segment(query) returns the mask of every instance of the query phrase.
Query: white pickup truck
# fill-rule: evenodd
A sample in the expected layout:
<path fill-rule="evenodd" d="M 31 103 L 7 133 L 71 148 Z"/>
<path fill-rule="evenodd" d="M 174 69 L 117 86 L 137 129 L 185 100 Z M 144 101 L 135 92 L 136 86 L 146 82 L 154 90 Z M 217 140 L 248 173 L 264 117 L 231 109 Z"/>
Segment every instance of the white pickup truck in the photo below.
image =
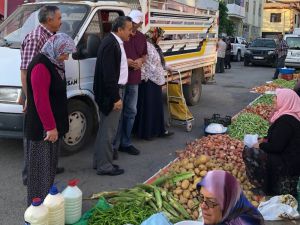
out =
<path fill-rule="evenodd" d="M 245 38 L 239 37 L 230 37 L 230 41 L 232 46 L 231 55 L 232 56 L 234 61 L 241 61 L 242 58 L 244 58 L 245 50 L 246 52 L 246 47 L 247 43 Z"/>
<path fill-rule="evenodd" d="M 97 126 L 99 119 L 98 110 L 94 100 L 93 87 L 94 72 L 97 50 L 102 38 L 111 32 L 112 23 L 117 16 L 128 15 L 132 8 L 139 8 L 143 12 L 145 23 L 141 31 L 146 32 L 152 27 L 163 27 L 167 38 L 160 43 L 167 63 L 175 70 L 182 73 L 184 85 L 184 92 L 187 102 L 191 105 L 197 104 L 201 95 L 201 82 L 214 75 L 216 60 L 216 45 L 218 34 L 218 10 L 204 7 L 195 4 L 189 4 L 193 1 L 169 0 L 147 0 L 99 1 L 95 0 L 85 1 L 72 0 L 56 1 L 47 0 L 34 3 L 23 4 L 9 17 L 0 25 L 0 134 L 0 138 L 22 138 L 23 118 L 22 107 L 16 103 L 21 91 L 20 68 L 20 45 L 26 34 L 38 26 L 38 11 L 44 4 L 54 4 L 60 8 L 62 15 L 62 24 L 60 32 L 66 33 L 73 38 L 77 46 L 77 51 L 66 63 L 66 70 L 68 105 L 70 130 L 63 139 L 63 153 L 70 154 L 82 149 Z"/>

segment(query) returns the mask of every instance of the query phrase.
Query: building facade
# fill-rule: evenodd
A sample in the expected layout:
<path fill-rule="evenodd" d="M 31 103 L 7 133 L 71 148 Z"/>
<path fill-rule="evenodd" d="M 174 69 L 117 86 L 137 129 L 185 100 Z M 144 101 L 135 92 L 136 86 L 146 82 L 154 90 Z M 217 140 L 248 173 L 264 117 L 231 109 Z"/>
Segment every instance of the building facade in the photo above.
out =
<path fill-rule="evenodd" d="M 234 23 L 235 35 L 236 36 L 242 36 L 243 32 L 243 21 L 245 17 L 245 13 L 244 0 L 225 0 L 228 10 L 228 16 L 230 20 Z"/>
<path fill-rule="evenodd" d="M 283 0 L 279 2 L 271 1 L 266 1 L 264 8 L 264 13 L 262 31 L 262 37 L 274 37 L 280 33 L 287 34 L 293 32 L 294 28 L 300 28 L 300 1 L 287 0 L 285 1 Z"/>
<path fill-rule="evenodd" d="M 264 11 L 263 10 L 264 4 L 264 0 L 245 0 L 244 4 L 245 6 L 245 17 L 243 21 L 243 37 L 247 39 L 249 41 L 251 41 L 258 37 L 261 37 L 262 33 L 261 34 L 262 30 L 263 15 Z"/>

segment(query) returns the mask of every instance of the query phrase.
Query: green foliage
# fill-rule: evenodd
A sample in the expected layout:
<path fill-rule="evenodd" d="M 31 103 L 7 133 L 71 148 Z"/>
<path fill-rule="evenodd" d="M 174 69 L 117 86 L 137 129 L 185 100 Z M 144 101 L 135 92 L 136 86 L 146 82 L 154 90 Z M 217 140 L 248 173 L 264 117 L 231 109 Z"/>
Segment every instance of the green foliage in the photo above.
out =
<path fill-rule="evenodd" d="M 228 18 L 228 9 L 225 2 L 222 0 L 219 3 L 219 34 L 225 33 L 229 36 L 233 36 L 234 34 L 234 25 L 232 21 Z"/>

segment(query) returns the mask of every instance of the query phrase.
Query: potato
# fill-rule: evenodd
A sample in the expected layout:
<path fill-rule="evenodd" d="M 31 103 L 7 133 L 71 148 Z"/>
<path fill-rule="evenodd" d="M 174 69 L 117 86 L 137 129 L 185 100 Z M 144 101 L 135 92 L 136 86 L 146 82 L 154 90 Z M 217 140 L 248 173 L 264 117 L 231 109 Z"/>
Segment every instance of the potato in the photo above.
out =
<path fill-rule="evenodd" d="M 182 196 L 187 199 L 190 198 L 191 194 L 192 193 L 188 190 L 184 190 Z"/>
<path fill-rule="evenodd" d="M 195 205 L 194 201 L 192 200 L 188 200 L 187 205 L 189 209 L 193 209 Z"/>
<path fill-rule="evenodd" d="M 204 170 L 207 170 L 207 167 L 204 165 L 199 165 L 199 167 L 198 167 L 200 171 L 200 172 Z"/>
<path fill-rule="evenodd" d="M 179 199 L 179 203 L 182 204 L 186 204 L 188 202 L 187 198 L 185 198 L 182 196 L 180 196 Z"/>
<path fill-rule="evenodd" d="M 190 184 L 188 180 L 183 180 L 181 184 L 181 188 L 184 190 L 188 189 L 189 185 Z"/>
<path fill-rule="evenodd" d="M 185 168 L 189 170 L 190 169 L 194 169 L 194 167 L 193 163 L 189 163 L 185 165 Z"/>
<path fill-rule="evenodd" d="M 192 194 L 193 197 L 195 197 L 199 194 L 195 191 L 193 191 Z"/>
<path fill-rule="evenodd" d="M 181 164 L 184 168 L 185 165 L 189 163 L 189 159 L 188 158 L 184 158 L 181 162 Z"/>
<path fill-rule="evenodd" d="M 192 211 L 188 208 L 187 207 L 187 212 L 190 214 L 192 214 Z"/>
<path fill-rule="evenodd" d="M 204 177 L 207 173 L 208 172 L 204 170 L 200 172 L 200 176 Z"/>
<path fill-rule="evenodd" d="M 176 189 L 172 192 L 176 195 L 178 195 L 182 194 L 183 190 L 181 189 Z"/>
<path fill-rule="evenodd" d="M 195 209 L 193 212 L 193 216 L 194 220 L 197 220 L 199 216 L 199 212 L 198 209 Z"/>
<path fill-rule="evenodd" d="M 199 168 L 195 168 L 194 171 L 195 174 L 198 175 L 200 174 L 200 169 Z"/>

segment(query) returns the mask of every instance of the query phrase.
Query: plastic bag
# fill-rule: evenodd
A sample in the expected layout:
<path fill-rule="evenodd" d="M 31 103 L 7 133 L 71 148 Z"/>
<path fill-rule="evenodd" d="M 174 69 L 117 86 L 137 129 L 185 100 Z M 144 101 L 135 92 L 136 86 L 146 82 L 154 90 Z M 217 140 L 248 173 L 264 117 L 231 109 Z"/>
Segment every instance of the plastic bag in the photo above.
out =
<path fill-rule="evenodd" d="M 155 214 L 150 217 L 141 224 L 142 225 L 173 225 L 163 213 L 158 213 L 156 214 Z"/>
<path fill-rule="evenodd" d="M 89 219 L 92 215 L 95 209 L 97 208 L 101 210 L 105 210 L 111 208 L 111 207 L 107 201 L 106 202 L 105 198 L 101 197 L 98 201 L 96 205 L 91 209 L 85 213 L 84 214 L 79 221 L 72 225 L 88 225 L 88 221 Z"/>
<path fill-rule="evenodd" d="M 244 137 L 244 143 L 247 147 L 252 148 L 257 142 L 258 144 L 258 134 L 253 134 L 255 135 L 251 134 L 246 134 Z"/>
<path fill-rule="evenodd" d="M 265 202 L 261 202 L 258 208 L 264 219 L 269 221 L 278 220 L 288 219 L 292 220 L 300 218 L 300 216 L 297 210 L 298 204 L 296 199 L 291 195 L 282 195 L 278 196 L 274 196 L 269 200 Z"/>

